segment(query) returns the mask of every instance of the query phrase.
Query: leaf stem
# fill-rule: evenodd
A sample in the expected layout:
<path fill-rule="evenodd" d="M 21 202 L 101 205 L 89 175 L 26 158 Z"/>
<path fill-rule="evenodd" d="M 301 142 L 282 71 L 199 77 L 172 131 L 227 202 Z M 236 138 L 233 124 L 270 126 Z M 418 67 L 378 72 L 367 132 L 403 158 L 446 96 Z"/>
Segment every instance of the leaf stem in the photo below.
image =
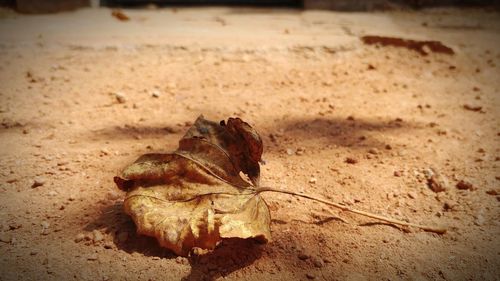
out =
<path fill-rule="evenodd" d="M 290 191 L 268 187 L 261 187 L 256 190 L 256 193 L 269 192 L 273 192 L 291 195 L 301 197 L 315 201 L 323 203 L 327 205 L 335 207 L 340 209 L 344 211 L 348 211 L 357 214 L 368 217 L 387 222 L 388 223 L 405 226 L 415 227 L 421 229 L 425 231 L 432 232 L 439 234 L 444 234 L 447 230 L 444 228 L 434 227 L 416 224 L 403 221 L 391 218 L 386 217 L 368 212 L 363 211 L 352 208 L 314 196 L 306 194 L 298 193 Z"/>

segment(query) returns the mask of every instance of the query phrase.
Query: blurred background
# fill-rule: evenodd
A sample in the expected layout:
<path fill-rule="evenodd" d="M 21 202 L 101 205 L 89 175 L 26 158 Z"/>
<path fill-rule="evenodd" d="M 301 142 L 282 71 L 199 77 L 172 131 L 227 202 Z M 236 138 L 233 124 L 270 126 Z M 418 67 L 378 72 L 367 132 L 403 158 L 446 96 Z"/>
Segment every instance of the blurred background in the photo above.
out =
<path fill-rule="evenodd" d="M 29 0 L 1 0 L 0 5 L 13 8 L 22 13 L 51 13 L 70 10 L 82 7 L 86 7 L 90 6 L 97 7 L 101 6 L 114 7 L 120 6 L 125 7 L 129 7 L 178 5 L 182 6 L 191 5 L 226 5 L 239 6 L 243 5 L 264 6 L 279 6 L 310 9 L 322 9 L 344 11 L 361 11 L 387 9 L 402 8 L 419 8 L 445 6 L 478 6 L 493 5 L 498 7 L 500 1 L 496 0 L 159 0 L 155 1 L 147 0 L 49 0 L 45 1 Z"/>

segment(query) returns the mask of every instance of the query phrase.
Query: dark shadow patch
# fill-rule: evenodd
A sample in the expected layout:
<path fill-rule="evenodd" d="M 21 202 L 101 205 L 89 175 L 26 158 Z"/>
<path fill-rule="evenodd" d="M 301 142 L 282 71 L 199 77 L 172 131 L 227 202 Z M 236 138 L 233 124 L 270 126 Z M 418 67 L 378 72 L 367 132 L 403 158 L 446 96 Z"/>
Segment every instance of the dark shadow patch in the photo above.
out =
<path fill-rule="evenodd" d="M 295 143 L 301 143 L 304 147 L 309 142 L 313 142 L 316 147 L 318 143 L 324 145 L 335 145 L 354 148 L 363 148 L 370 147 L 383 148 L 390 144 L 381 141 L 374 137 L 373 132 L 380 133 L 395 132 L 400 133 L 410 130 L 421 129 L 423 125 L 414 123 L 406 122 L 399 119 L 391 120 L 368 120 L 349 118 L 345 119 L 335 118 L 315 118 L 313 119 L 295 119 L 278 121 L 276 127 L 268 129 L 268 141 L 265 145 L 267 150 Z M 278 135 L 280 128 L 283 133 Z"/>
<path fill-rule="evenodd" d="M 181 279 L 185 281 L 206 280 L 214 280 L 227 275 L 233 272 L 251 265 L 262 256 L 262 251 L 263 245 L 255 240 L 251 239 L 243 239 L 234 238 L 230 239 L 225 239 L 219 244 L 215 250 L 207 254 L 200 256 L 193 255 L 188 259 L 191 266 L 191 271 L 188 276 Z"/>

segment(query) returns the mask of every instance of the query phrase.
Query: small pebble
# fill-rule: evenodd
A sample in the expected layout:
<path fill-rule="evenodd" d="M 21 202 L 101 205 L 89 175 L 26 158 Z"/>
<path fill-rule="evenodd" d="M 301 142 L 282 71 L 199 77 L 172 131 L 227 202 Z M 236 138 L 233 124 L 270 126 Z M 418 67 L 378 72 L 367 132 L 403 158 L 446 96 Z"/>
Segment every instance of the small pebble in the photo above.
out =
<path fill-rule="evenodd" d="M 379 150 L 375 148 L 372 148 L 368 150 L 368 153 L 375 155 L 379 154 Z"/>
<path fill-rule="evenodd" d="M 401 171 L 394 171 L 394 176 L 397 177 L 401 177 L 402 175 Z"/>
<path fill-rule="evenodd" d="M 315 267 L 320 268 L 322 268 L 324 266 L 324 262 L 320 257 L 314 256 L 311 259 L 311 260 Z"/>
<path fill-rule="evenodd" d="M 456 185 L 457 188 L 461 190 L 472 190 L 476 189 L 473 185 L 473 184 L 469 182 L 464 180 L 460 180 Z"/>
<path fill-rule="evenodd" d="M 104 238 L 102 234 L 99 230 L 94 230 L 92 233 L 92 241 L 95 243 L 97 243 L 103 240 Z"/>
<path fill-rule="evenodd" d="M 306 277 L 311 280 L 315 279 L 317 277 L 312 273 L 306 273 Z"/>
<path fill-rule="evenodd" d="M 426 179 L 430 179 L 434 174 L 434 171 L 431 169 L 425 169 L 424 168 L 423 173 L 426 178 Z"/>
<path fill-rule="evenodd" d="M 92 261 L 94 261 L 98 259 L 98 255 L 96 254 L 92 254 L 88 256 L 87 255 L 87 260 Z"/>
<path fill-rule="evenodd" d="M 18 181 L 18 179 L 16 178 L 11 178 L 6 181 L 8 183 L 13 183 Z"/>
<path fill-rule="evenodd" d="M 495 196 L 500 194 L 500 192 L 496 191 L 498 190 L 492 189 L 485 192 L 489 195 L 491 195 Z"/>
<path fill-rule="evenodd" d="M 358 160 L 354 158 L 351 157 L 347 157 L 345 160 L 346 163 L 350 164 L 354 164 L 358 163 Z"/>
<path fill-rule="evenodd" d="M 484 216 L 481 213 L 477 215 L 475 220 L 474 223 L 475 225 L 480 226 L 484 224 L 485 220 Z"/>
<path fill-rule="evenodd" d="M 116 93 L 114 94 L 116 99 L 118 103 L 122 104 L 126 102 L 126 100 L 125 96 L 121 93 Z"/>
<path fill-rule="evenodd" d="M 13 230 L 18 229 L 22 227 L 22 224 L 15 222 L 10 222 L 8 225 L 8 229 L 11 230 Z"/>
<path fill-rule="evenodd" d="M 40 178 L 35 178 L 33 184 L 32 183 L 32 188 L 37 188 L 35 187 L 43 186 L 45 184 L 46 180 L 44 178 L 38 177 Z"/>
<path fill-rule="evenodd" d="M 41 233 L 42 235 L 46 235 L 49 234 L 49 230 L 48 230 L 50 226 L 50 223 L 46 221 L 42 221 L 41 223 L 42 229 Z"/>
<path fill-rule="evenodd" d="M 445 211 L 449 211 L 453 210 L 453 205 L 448 202 L 445 202 L 443 205 L 443 210 Z"/>
<path fill-rule="evenodd" d="M 409 192 L 408 193 L 408 197 L 412 199 L 415 199 L 417 196 L 415 192 L 411 191 Z"/>
<path fill-rule="evenodd" d="M 113 247 L 113 243 L 109 241 L 107 241 L 106 243 L 105 241 L 104 248 L 107 249 L 112 249 Z"/>
<path fill-rule="evenodd" d="M 432 191 L 436 192 L 440 192 L 445 191 L 448 187 L 448 182 L 447 178 L 442 175 L 435 173 L 435 174 L 431 176 L 428 180 L 428 185 L 431 189 Z"/>
<path fill-rule="evenodd" d="M 12 236 L 8 235 L 10 234 L 4 233 L 0 233 L 0 241 L 6 243 L 11 243 L 12 241 Z"/>
<path fill-rule="evenodd" d="M 482 108 L 482 106 L 477 105 L 465 104 L 464 103 L 463 108 L 467 110 L 476 112 L 481 110 Z"/>
<path fill-rule="evenodd" d="M 385 145 L 385 149 L 390 150 L 392 149 L 392 146 L 390 144 L 386 144 L 388 145 Z"/>
<path fill-rule="evenodd" d="M 81 233 L 77 234 L 74 240 L 76 243 L 83 241 L 86 237 L 85 234 Z"/>
<path fill-rule="evenodd" d="M 309 255 L 305 254 L 307 253 L 302 252 L 298 254 L 298 258 L 301 260 L 305 260 L 309 258 Z"/>
<path fill-rule="evenodd" d="M 289 155 L 293 155 L 294 153 L 294 151 L 292 149 L 288 148 L 287 150 L 286 148 L 286 153 Z"/>
<path fill-rule="evenodd" d="M 317 181 L 317 179 L 313 177 L 309 179 L 309 183 L 311 184 L 315 184 Z"/>
<path fill-rule="evenodd" d="M 151 92 L 151 96 L 154 98 L 159 98 L 161 94 L 160 93 L 158 90 L 154 90 Z"/>
<path fill-rule="evenodd" d="M 46 221 L 42 221 L 41 224 L 42 228 L 46 229 L 50 227 L 50 223 Z"/>

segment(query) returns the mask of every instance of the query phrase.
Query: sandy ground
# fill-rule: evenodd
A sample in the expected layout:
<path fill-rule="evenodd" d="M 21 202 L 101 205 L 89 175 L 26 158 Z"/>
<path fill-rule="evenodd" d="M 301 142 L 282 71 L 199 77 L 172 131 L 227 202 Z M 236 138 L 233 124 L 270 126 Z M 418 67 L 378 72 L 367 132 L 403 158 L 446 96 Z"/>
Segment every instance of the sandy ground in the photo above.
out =
<path fill-rule="evenodd" d="M 350 13 L 232 8 L 179 8 L 154 10 L 125 10 L 132 20 L 123 22 L 111 17 L 109 9 L 89 10 L 54 15 L 24 16 L 3 10 L 0 14 L 0 261 L 0 280 L 385 280 L 498 280 L 500 273 L 499 168 L 500 14 L 485 10 L 434 9 L 417 12 Z M 262 246 L 251 241 L 226 241 L 213 253 L 203 257 L 181 258 L 159 247 L 154 239 L 136 235 L 134 223 L 121 211 L 124 194 L 115 187 L 112 177 L 143 153 L 173 151 L 186 130 L 199 114 L 216 121 L 237 115 L 253 125 L 264 139 L 266 164 L 262 169 L 262 184 L 312 194 L 354 207 L 417 223 L 444 226 L 449 230 L 443 235 L 412 229 L 401 229 L 304 200 L 276 194 L 263 194 L 271 209 L 273 241 Z M 363 35 L 388 35 L 423 40 L 438 40 L 454 49 L 456 55 L 432 54 L 427 56 L 402 48 L 366 46 L 358 39 Z M 446 190 L 436 193 L 428 186 L 431 174 Z M 455 186 L 463 179 L 471 185 Z"/>

